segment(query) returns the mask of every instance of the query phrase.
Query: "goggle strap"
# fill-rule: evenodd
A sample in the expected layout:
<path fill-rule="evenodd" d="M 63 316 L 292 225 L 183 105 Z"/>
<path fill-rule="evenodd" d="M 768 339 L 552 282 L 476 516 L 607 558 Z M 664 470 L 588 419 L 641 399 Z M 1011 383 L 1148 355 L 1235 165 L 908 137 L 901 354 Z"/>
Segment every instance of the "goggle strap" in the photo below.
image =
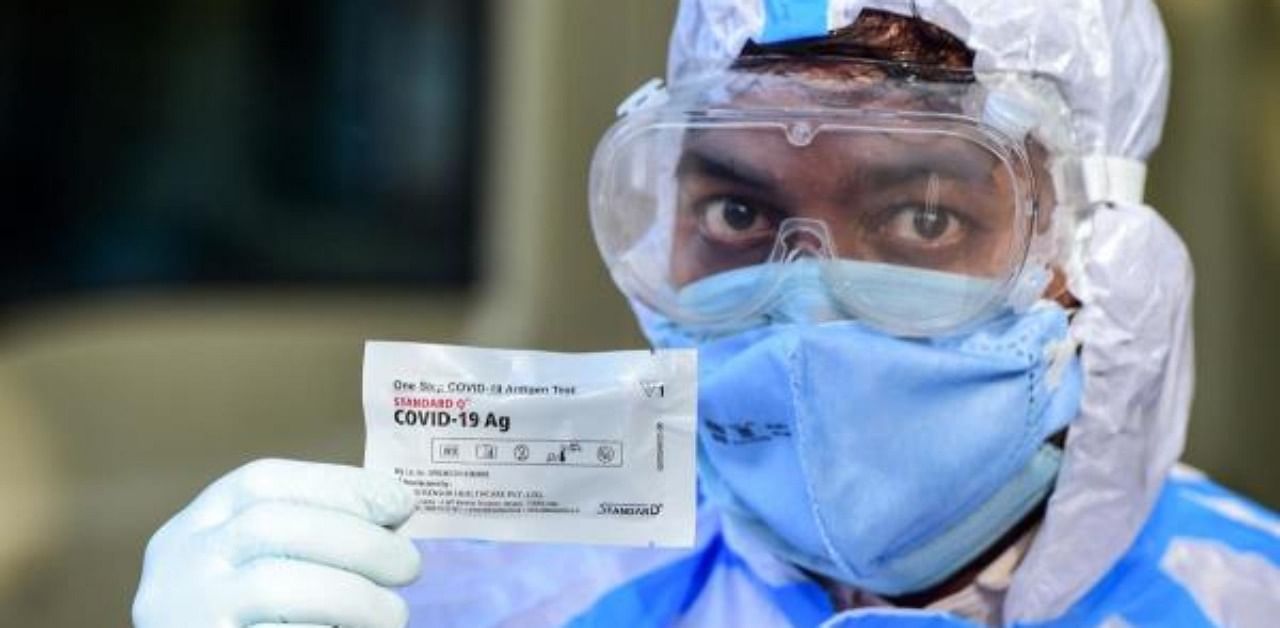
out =
<path fill-rule="evenodd" d="M 1102 154 L 1094 154 L 1082 157 L 1081 164 L 1086 199 L 1090 204 L 1105 203 L 1135 205 L 1143 203 L 1147 170 L 1146 164 L 1139 160 Z"/>

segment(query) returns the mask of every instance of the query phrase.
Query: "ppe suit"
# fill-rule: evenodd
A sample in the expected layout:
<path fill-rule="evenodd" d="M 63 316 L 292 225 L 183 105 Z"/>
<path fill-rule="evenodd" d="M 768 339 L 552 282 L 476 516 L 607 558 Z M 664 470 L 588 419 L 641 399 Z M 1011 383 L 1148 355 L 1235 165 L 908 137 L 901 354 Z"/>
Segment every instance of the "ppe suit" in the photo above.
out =
<path fill-rule="evenodd" d="M 1076 361 L 1034 371 L 1031 377 L 1072 389 L 1070 414 L 1043 421 L 1052 428 L 1069 422 L 1065 446 L 1053 458 L 1052 493 L 1035 533 L 1026 535 L 1000 584 L 999 622 L 1027 626 L 1270 625 L 1280 614 L 1280 518 L 1178 463 L 1192 392 L 1191 266 L 1179 236 L 1142 199 L 1145 159 L 1159 142 L 1168 90 L 1168 48 L 1157 11 L 1149 0 L 1026 2 L 1001 0 L 683 0 L 671 41 L 668 81 L 673 90 L 729 69 L 749 42 L 774 43 L 817 37 L 852 24 L 866 8 L 919 17 L 959 37 L 974 52 L 973 71 L 983 77 L 1011 71 L 1048 80 L 1069 113 L 1069 134 L 1080 153 L 1076 171 L 1088 210 L 1073 228 L 1061 260 L 1070 292 L 1081 302 L 1063 339 L 1064 316 L 1042 326 L 1058 334 L 1042 347 L 1069 346 Z M 812 570 L 798 567 L 709 496 L 700 502 L 696 545 L 690 551 L 466 542 L 418 542 L 423 571 L 416 581 L 400 590 L 412 626 L 648 625 L 969 626 L 970 620 L 935 605 L 920 610 L 869 604 L 840 613 Z M 391 487 L 333 471 L 272 462 L 218 483 L 153 538 L 134 613 L 139 626 L 159 626 L 200 615 L 182 625 L 266 625 L 270 621 L 352 625 L 397 625 L 405 610 L 385 599 L 382 587 L 401 585 L 417 561 L 393 540 L 375 532 L 408 516 Z M 654 342 L 667 345 L 673 328 L 684 341 L 699 343 L 701 331 L 669 323 L 656 312 L 707 313 L 651 280 L 671 274 L 669 267 L 649 274 L 643 264 L 670 250 L 669 243 L 634 240 L 618 246 L 601 237 L 601 217 L 592 215 L 606 260 Z M 782 249 L 784 262 L 815 253 L 845 274 L 849 308 L 911 331 L 939 324 L 912 303 L 857 299 L 887 283 L 885 269 L 828 244 L 827 228 L 792 220 L 800 246 Z M 1019 281 L 1040 289 L 1021 258 L 961 281 L 929 267 L 890 276 L 955 290 L 957 307 L 975 320 L 1019 299 Z M 947 136 L 968 138 L 1017 175 L 1018 150 L 1000 151 L 1001 139 L 1018 127 L 1017 109 L 986 106 L 977 117 L 998 127 L 994 132 L 946 127 Z M 776 277 L 749 281 L 775 291 L 813 283 L 816 265 L 795 265 Z M 859 120 L 844 147 L 864 146 L 868 136 L 921 128 L 911 117 L 893 128 Z M 286 581 L 297 591 L 311 582 L 342 588 L 349 601 L 339 605 L 332 595 L 289 593 Z M 303 545 L 270 531 L 287 526 L 313 529 L 316 539 Z M 775 321 L 746 298 L 733 311 L 756 323 Z M 654 94 L 644 91 L 623 108 L 641 111 Z M 660 154 L 665 144 L 660 136 L 634 154 Z M 639 158 L 637 193 L 653 188 Z M 961 109 L 974 96 L 966 91 L 948 102 Z M 742 285 L 717 286 L 718 297 L 733 296 Z M 937 225 L 937 214 L 925 213 L 915 227 Z M 716 83 L 717 93 L 736 89 L 731 81 Z M 1009 211 L 1034 223 L 1035 211 Z M 922 191 L 931 194 L 940 186 L 932 177 Z M 1010 249 L 1035 253 L 1037 242 Z M 239 572 L 266 557 L 266 567 Z"/>
<path fill-rule="evenodd" d="M 1070 326 L 1080 345 L 1084 375 L 1081 405 L 1070 426 L 1062 465 L 1041 526 L 1012 576 L 1003 604 L 1003 622 L 1021 625 L 1267 625 L 1280 609 L 1280 520 L 1264 508 L 1230 493 L 1193 470 L 1175 465 L 1182 449 L 1192 387 L 1191 320 L 1192 274 L 1185 246 L 1167 224 L 1142 200 L 1145 159 L 1158 143 L 1167 100 L 1168 56 L 1164 31 L 1154 5 L 1142 0 L 1055 3 L 859 0 L 772 2 L 768 0 L 688 0 L 682 3 L 671 43 L 668 80 L 673 84 L 730 66 L 748 41 L 813 37 L 850 24 L 864 8 L 914 14 L 961 37 L 976 52 L 975 71 L 1019 70 L 1052 77 L 1071 112 L 1073 134 L 1083 151 L 1082 174 L 1088 204 L 1094 208 L 1081 251 L 1067 272 L 1071 290 L 1083 303 Z M 748 534 L 723 523 L 713 504 L 704 504 L 693 552 L 536 547 L 502 547 L 465 543 L 424 543 L 424 576 L 406 591 L 414 625 L 466 624 L 672 625 L 967 625 L 963 618 L 933 610 L 865 608 L 837 615 L 828 596 L 809 574 L 780 559 Z"/>

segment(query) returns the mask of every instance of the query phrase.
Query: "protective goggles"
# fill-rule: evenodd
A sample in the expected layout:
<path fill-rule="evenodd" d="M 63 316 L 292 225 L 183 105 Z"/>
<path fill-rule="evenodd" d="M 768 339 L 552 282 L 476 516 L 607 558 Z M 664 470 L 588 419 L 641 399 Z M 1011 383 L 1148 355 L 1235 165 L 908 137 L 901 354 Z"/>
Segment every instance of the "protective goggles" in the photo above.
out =
<path fill-rule="evenodd" d="M 591 172 L 590 207 L 597 244 L 616 282 L 627 296 L 681 324 L 712 329 L 731 329 L 780 320 L 857 319 L 899 335 L 938 335 L 985 320 L 1003 309 L 1029 305 L 1048 281 L 1043 262 L 1028 268 L 1029 253 L 1045 248 L 1055 196 L 1047 173 L 1051 165 L 1033 160 L 1028 138 L 1042 113 L 963 74 L 934 82 L 880 75 L 873 80 L 830 79 L 830 75 L 788 74 L 733 70 L 664 90 L 652 88 L 633 97 L 597 149 Z"/>

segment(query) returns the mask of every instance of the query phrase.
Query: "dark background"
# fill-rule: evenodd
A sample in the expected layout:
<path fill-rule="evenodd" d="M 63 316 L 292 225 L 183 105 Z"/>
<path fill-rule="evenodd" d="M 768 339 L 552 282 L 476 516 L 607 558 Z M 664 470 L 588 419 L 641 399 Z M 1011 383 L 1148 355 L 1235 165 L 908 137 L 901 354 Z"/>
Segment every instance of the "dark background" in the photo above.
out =
<path fill-rule="evenodd" d="M 8 226 L 0 232 L 0 305 L 13 308 L 24 301 L 105 289 L 223 284 L 402 284 L 431 287 L 469 285 L 475 278 L 478 150 L 482 147 L 485 2 L 374 2 L 331 0 L 320 2 L 95 3 L 71 8 L 27 1 L 5 10 L 0 57 L 0 160 Z"/>

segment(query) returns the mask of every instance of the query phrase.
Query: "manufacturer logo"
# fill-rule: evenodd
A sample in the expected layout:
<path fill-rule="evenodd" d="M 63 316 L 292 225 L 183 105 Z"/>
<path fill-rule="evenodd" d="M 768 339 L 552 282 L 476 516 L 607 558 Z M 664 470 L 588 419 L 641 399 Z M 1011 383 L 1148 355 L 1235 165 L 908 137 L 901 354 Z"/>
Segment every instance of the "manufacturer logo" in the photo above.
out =
<path fill-rule="evenodd" d="M 600 502 L 596 515 L 626 517 L 649 518 L 660 516 L 663 508 L 663 503 L 630 503 Z"/>

